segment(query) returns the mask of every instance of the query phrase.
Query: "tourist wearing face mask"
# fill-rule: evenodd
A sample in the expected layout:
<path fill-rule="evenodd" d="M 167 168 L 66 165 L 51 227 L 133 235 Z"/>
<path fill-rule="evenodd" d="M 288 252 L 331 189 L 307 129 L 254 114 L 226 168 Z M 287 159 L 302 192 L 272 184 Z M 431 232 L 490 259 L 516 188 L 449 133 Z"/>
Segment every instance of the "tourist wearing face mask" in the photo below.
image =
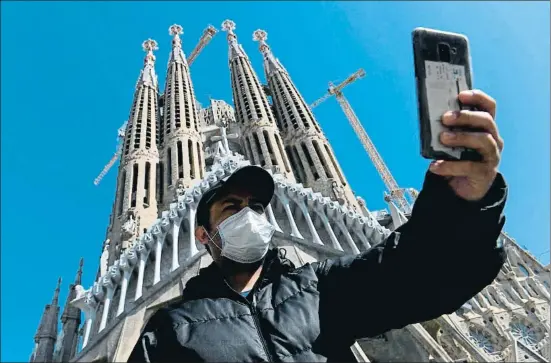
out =
<path fill-rule="evenodd" d="M 241 362 L 292 361 L 314 362 L 327 361 L 356 361 L 350 348 L 357 339 L 376 336 L 385 332 L 454 312 L 491 282 L 497 275 L 504 262 L 504 250 L 496 243 L 504 222 L 503 212 L 507 191 L 504 179 L 496 170 L 503 145 L 493 121 L 495 103 L 486 95 L 479 93 L 461 98 L 464 103 L 476 104 L 478 108 L 487 110 L 489 117 L 477 111 L 463 111 L 458 115 L 444 115 L 444 122 L 488 129 L 488 135 L 458 133 L 455 138 L 442 140 L 450 145 L 477 148 L 485 158 L 478 163 L 438 162 L 432 164 L 416 202 L 410 220 L 395 231 L 383 242 L 358 255 L 330 259 L 295 268 L 285 257 L 285 252 L 270 245 L 274 230 L 264 213 L 274 194 L 274 183 L 270 174 L 260 167 L 250 166 L 237 170 L 225 181 L 213 187 L 203 195 L 198 205 L 196 237 L 207 249 L 214 262 L 188 281 L 180 299 L 155 313 L 146 326 L 130 357 L 129 362 L 185 362 L 208 361 Z"/>

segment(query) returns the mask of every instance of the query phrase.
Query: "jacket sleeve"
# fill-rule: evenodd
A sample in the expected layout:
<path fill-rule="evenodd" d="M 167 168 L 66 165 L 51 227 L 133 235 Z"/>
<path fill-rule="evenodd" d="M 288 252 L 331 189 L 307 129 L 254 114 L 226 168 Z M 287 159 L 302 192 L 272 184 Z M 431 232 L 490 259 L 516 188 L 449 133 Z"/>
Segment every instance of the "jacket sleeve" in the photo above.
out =
<path fill-rule="evenodd" d="M 410 220 L 395 231 L 383 242 L 358 255 L 325 260 L 313 265 L 318 277 L 318 288 L 320 292 L 320 319 L 324 329 L 348 335 L 341 339 L 357 339 L 376 336 L 389 330 L 432 319 L 455 311 L 494 280 L 504 262 L 505 254 L 502 247 L 496 244 L 506 218 L 502 215 L 507 194 L 507 188 L 501 173 L 497 176 L 490 190 L 481 201 L 472 202 L 459 198 L 448 185 L 445 179 L 427 171 L 424 184 L 414 206 Z"/>
<path fill-rule="evenodd" d="M 131 353 L 128 361 L 133 363 L 142 362 L 154 363 L 161 362 L 195 362 L 200 360 L 192 351 L 182 346 L 177 340 L 173 322 L 170 315 L 166 309 L 161 309 L 152 316 L 146 325 Z"/>

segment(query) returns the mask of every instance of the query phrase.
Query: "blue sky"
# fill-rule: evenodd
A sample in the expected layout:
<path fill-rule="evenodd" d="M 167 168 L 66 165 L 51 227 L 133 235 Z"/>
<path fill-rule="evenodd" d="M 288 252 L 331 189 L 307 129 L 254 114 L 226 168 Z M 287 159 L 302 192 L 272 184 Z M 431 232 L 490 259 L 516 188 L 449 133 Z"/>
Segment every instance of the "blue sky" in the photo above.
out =
<path fill-rule="evenodd" d="M 33 338 L 45 304 L 51 299 L 58 276 L 63 278 L 61 302 L 65 301 L 68 284 L 73 280 L 81 255 L 85 258 L 83 282 L 87 288 L 94 280 L 114 195 L 116 167 L 97 188 L 92 182 L 115 150 L 117 129 L 128 116 L 134 88 L 143 60 L 142 41 L 150 37 L 159 42 L 156 70 L 163 85 L 170 45 L 169 26 L 176 22 L 184 27 L 184 49 L 189 54 L 209 22 L 218 28 L 226 17 L 237 23 L 236 33 L 260 76 L 264 80 L 261 58 L 251 33 L 259 27 L 268 31 L 268 42 L 285 66 L 305 98 L 310 102 L 325 94 L 328 81 L 341 81 L 362 66 L 368 75 L 344 90 L 348 99 L 400 186 L 420 188 L 428 162 L 419 156 L 417 120 L 410 33 L 418 25 L 468 34 L 471 42 L 475 84 L 498 100 L 497 121 L 505 143 L 501 169 L 510 185 L 506 231 L 537 255 L 549 250 L 549 119 L 549 53 L 549 2 L 530 3 L 498 2 L 255 2 L 232 3 L 120 2 L 1 2 L 2 169 L 2 322 L 2 361 L 27 361 L 33 346 Z M 314 111 L 356 193 L 363 196 L 371 210 L 384 209 L 382 182 L 335 100 L 328 100 Z M 219 32 L 193 65 L 191 75 L 199 102 L 206 103 L 210 97 L 232 101 L 225 36 Z M 549 264 L 549 254 L 542 254 L 541 261 Z"/>

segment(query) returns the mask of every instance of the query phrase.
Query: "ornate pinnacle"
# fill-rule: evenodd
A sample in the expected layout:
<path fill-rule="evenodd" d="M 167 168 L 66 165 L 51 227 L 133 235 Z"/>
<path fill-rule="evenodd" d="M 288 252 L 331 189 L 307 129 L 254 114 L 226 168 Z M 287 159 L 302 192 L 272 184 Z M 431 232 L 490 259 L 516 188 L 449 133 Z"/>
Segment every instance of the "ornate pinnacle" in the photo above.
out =
<path fill-rule="evenodd" d="M 222 30 L 227 32 L 228 34 L 228 40 L 229 40 L 236 37 L 233 31 L 236 27 L 234 22 L 232 20 L 226 19 L 222 24 Z"/>
<path fill-rule="evenodd" d="M 59 303 L 58 302 L 59 295 L 62 279 L 60 276 L 58 279 L 58 282 L 55 290 L 53 299 L 52 300 L 52 305 L 55 306 Z"/>
<path fill-rule="evenodd" d="M 267 38 L 267 33 L 266 31 L 261 29 L 257 29 L 257 30 L 253 32 L 253 41 L 257 41 L 260 43 L 259 48 L 262 52 L 269 50 L 269 48 L 266 42 Z"/>
<path fill-rule="evenodd" d="M 173 24 L 173 25 L 169 27 L 169 34 L 173 36 L 177 36 L 183 34 L 183 27 L 177 24 Z"/>
<path fill-rule="evenodd" d="M 149 53 L 153 51 L 154 50 L 158 50 L 158 43 L 154 40 L 150 39 L 146 39 L 142 44 L 142 47 L 144 51 Z"/>
<path fill-rule="evenodd" d="M 146 64 L 153 64 L 155 60 L 155 56 L 153 54 L 153 50 L 158 50 L 158 44 L 155 40 L 149 39 L 147 40 L 146 40 L 142 43 L 142 47 L 145 52 L 147 52 L 147 54 L 144 60 L 145 65 Z"/>
<path fill-rule="evenodd" d="M 84 260 L 82 257 L 80 260 L 79 267 L 79 269 L 78 269 L 74 284 L 76 285 L 80 285 L 81 283 L 81 279 L 83 270 L 83 266 Z"/>
<path fill-rule="evenodd" d="M 173 25 L 169 27 L 169 34 L 173 36 L 172 44 L 173 48 L 176 47 L 180 47 L 181 49 L 182 42 L 179 36 L 181 34 L 183 34 L 183 27 L 177 24 L 173 24 Z"/>

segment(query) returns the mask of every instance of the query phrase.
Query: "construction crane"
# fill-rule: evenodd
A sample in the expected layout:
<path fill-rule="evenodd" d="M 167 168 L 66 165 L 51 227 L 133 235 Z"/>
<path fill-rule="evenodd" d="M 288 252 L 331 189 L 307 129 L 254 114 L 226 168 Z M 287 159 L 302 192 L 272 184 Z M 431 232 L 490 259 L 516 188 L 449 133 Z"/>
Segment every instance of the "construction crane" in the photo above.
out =
<path fill-rule="evenodd" d="M 188 66 L 190 66 L 197 57 L 205 47 L 212 39 L 212 37 L 219 31 L 211 25 L 209 25 L 204 31 L 198 43 L 187 59 Z M 120 156 L 127 123 L 125 123 L 118 131 L 118 143 L 117 148 L 115 153 L 111 159 L 106 165 L 101 172 L 94 181 L 94 184 L 97 186 L 103 178 L 108 172 L 115 163 Z"/>
<path fill-rule="evenodd" d="M 216 28 L 211 25 L 209 25 L 204 31 L 198 43 L 194 49 L 187 58 L 187 61 L 188 65 L 191 65 L 195 59 L 201 52 L 207 44 L 211 41 L 213 37 L 218 31 Z"/>
<path fill-rule="evenodd" d="M 97 186 L 110 169 L 115 163 L 120 156 L 123 147 L 123 143 L 127 125 L 127 121 L 118 129 L 117 146 L 116 151 L 111 159 L 96 178 L 93 183 Z"/>
<path fill-rule="evenodd" d="M 344 96 L 342 92 L 343 88 L 366 75 L 364 69 L 360 69 L 336 86 L 330 81 L 329 86 L 328 93 L 311 104 L 310 107 L 312 109 L 316 107 L 324 101 L 334 95 L 348 119 L 352 127 L 359 138 L 363 146 L 384 182 L 390 193 L 389 198 L 395 200 L 399 209 L 406 214 L 411 213 L 411 207 L 405 196 L 404 191 L 408 193 L 412 201 L 416 198 L 417 192 L 411 188 L 407 189 L 400 188 L 387 167 L 353 110 L 348 101 Z"/>

